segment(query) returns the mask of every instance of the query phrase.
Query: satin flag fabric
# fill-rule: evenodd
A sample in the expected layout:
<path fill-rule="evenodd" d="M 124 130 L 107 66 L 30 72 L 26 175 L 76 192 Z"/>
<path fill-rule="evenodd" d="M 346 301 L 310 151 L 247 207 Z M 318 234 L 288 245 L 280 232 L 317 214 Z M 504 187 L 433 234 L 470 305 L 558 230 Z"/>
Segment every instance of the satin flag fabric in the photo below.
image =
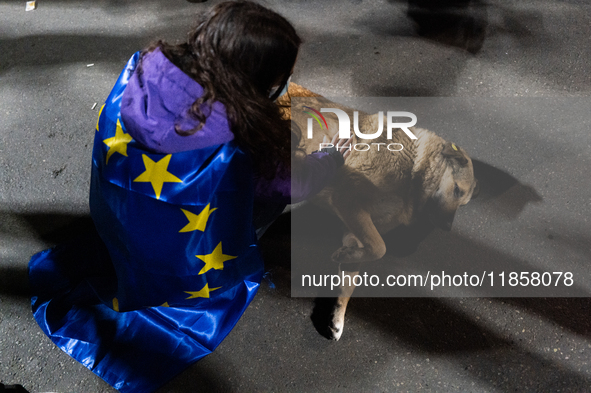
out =
<path fill-rule="evenodd" d="M 29 264 L 33 314 L 41 329 L 60 348 L 121 392 L 151 392 L 199 359 L 213 351 L 232 329 L 258 290 L 263 268 L 252 223 L 253 188 L 250 159 L 232 142 L 198 150 L 169 154 L 156 154 L 145 150 L 126 133 L 120 115 L 121 96 L 139 58 L 138 52 L 129 61 L 100 112 L 95 135 L 92 163 L 90 209 L 97 231 L 33 256 Z"/>

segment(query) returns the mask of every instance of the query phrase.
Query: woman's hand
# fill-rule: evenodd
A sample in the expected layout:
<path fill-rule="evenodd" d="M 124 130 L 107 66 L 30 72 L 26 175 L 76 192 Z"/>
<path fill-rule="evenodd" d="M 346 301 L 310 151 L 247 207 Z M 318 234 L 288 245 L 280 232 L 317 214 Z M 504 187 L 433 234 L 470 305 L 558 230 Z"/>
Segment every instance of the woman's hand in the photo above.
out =
<path fill-rule="evenodd" d="M 351 147 L 352 137 L 348 138 L 349 139 L 343 138 L 338 138 L 338 132 L 333 135 L 331 142 L 329 142 L 326 134 L 323 138 L 323 143 L 331 143 L 343 157 L 344 160 L 350 155 L 351 151 Z"/>

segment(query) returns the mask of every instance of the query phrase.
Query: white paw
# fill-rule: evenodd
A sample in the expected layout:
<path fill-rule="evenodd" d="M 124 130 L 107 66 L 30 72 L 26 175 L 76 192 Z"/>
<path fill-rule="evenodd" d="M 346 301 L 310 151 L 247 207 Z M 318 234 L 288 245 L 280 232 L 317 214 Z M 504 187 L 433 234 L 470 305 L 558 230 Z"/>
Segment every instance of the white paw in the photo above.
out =
<path fill-rule="evenodd" d="M 342 318 L 334 317 L 332 321 L 331 322 L 331 326 L 329 326 L 329 330 L 331 335 L 330 339 L 335 341 L 339 340 L 343 332 L 344 325 L 344 321 Z"/>

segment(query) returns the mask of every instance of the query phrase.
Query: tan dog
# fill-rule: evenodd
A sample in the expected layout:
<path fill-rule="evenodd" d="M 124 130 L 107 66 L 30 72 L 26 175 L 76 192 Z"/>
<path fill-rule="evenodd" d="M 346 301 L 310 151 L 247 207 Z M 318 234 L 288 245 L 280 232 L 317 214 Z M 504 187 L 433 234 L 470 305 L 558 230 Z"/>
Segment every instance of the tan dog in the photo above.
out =
<path fill-rule="evenodd" d="M 332 254 L 332 260 L 341 263 L 358 263 L 378 260 L 386 254 L 386 246 L 381 235 L 398 226 L 411 224 L 419 212 L 426 212 L 433 224 L 445 230 L 450 230 L 457 208 L 469 202 L 477 192 L 477 183 L 475 179 L 471 160 L 464 150 L 424 129 L 410 128 L 417 139 L 412 141 L 401 128 L 393 131 L 391 140 L 387 139 L 385 130 L 378 138 L 370 140 L 354 137 L 352 144 L 362 143 L 373 144 L 366 152 L 353 150 L 333 182 L 316 196 L 312 202 L 331 210 L 341 219 L 347 228 L 342 240 L 343 245 Z M 300 147 L 308 153 L 317 150 L 325 134 L 330 138 L 338 129 L 337 117 L 331 113 L 323 113 L 328 124 L 328 130 L 315 126 L 313 139 L 307 139 L 305 133 L 309 116 L 304 113 L 303 105 L 297 104 L 285 114 L 303 131 Z M 346 307 L 355 286 L 340 287 L 340 294 L 333 309 L 329 328 L 333 339 L 338 340 L 342 334 Z M 307 106 L 319 108 L 338 108 L 344 110 L 353 121 L 353 110 L 331 102 L 295 84 L 290 84 L 289 92 L 292 97 L 315 97 L 305 101 Z M 378 129 L 379 114 L 370 115 L 359 112 L 359 130 L 370 134 Z M 404 147 L 399 151 L 389 151 L 386 146 L 396 142 Z M 351 283 L 359 271 L 344 271 L 345 275 L 351 276 Z M 285 94 L 279 103 L 290 105 L 290 98 Z M 391 148 L 397 150 L 401 147 L 397 145 Z M 365 145 L 359 150 L 367 149 Z"/>

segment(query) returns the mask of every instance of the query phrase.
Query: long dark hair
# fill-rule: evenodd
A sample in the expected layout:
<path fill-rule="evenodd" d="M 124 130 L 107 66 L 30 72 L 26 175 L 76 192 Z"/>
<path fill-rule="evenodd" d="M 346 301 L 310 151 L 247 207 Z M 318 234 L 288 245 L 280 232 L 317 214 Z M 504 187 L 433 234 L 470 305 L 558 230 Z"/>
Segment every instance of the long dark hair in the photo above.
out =
<path fill-rule="evenodd" d="M 280 86 L 275 95 L 279 94 L 287 82 L 296 59 L 301 41 L 292 25 L 282 16 L 258 4 L 246 1 L 220 3 L 198 17 L 197 25 L 189 34 L 187 42 L 173 45 L 160 41 L 146 49 L 144 53 L 159 47 L 165 56 L 204 88 L 204 94 L 191 105 L 190 114 L 200 122 L 197 128 L 186 130 L 175 127 L 179 135 L 189 135 L 199 132 L 206 120 L 215 101 L 224 103 L 232 131 L 239 146 L 251 153 L 256 171 L 267 179 L 276 176 L 278 166 L 288 169 L 290 165 L 292 138 L 289 121 L 282 118 L 280 107 L 272 101 L 277 97 L 269 97 L 270 88 L 280 80 Z"/>

